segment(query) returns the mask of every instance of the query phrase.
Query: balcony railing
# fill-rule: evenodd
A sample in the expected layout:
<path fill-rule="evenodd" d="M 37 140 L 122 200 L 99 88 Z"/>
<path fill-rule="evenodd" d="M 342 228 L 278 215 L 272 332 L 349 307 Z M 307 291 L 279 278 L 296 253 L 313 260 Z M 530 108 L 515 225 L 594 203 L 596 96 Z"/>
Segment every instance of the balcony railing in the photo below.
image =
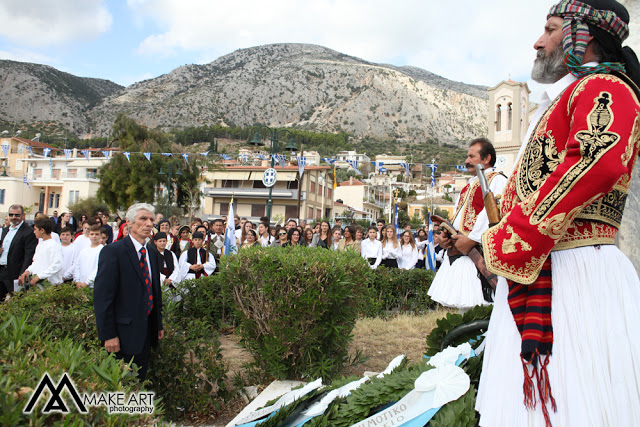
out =
<path fill-rule="evenodd" d="M 269 188 L 241 188 L 219 187 L 205 187 L 205 195 L 212 197 L 231 197 L 232 195 L 236 198 L 263 198 L 267 199 L 269 195 Z M 272 199 L 298 200 L 298 189 L 287 189 L 273 188 L 272 193 Z M 307 192 L 302 190 L 301 199 L 303 201 L 307 199 Z"/>

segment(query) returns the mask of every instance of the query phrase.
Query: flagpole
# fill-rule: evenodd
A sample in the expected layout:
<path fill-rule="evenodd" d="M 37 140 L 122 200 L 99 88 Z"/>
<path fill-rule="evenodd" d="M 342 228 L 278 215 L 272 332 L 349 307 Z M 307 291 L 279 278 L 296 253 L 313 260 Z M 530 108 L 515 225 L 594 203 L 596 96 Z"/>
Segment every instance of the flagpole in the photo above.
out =
<path fill-rule="evenodd" d="M 302 175 L 300 175 L 299 178 L 298 190 L 297 201 L 297 205 L 298 223 L 299 225 L 301 218 L 301 203 L 302 181 Z M 304 155 L 303 145 L 301 145 L 301 149 L 299 158 L 298 162 L 302 161 L 302 159 Z"/>

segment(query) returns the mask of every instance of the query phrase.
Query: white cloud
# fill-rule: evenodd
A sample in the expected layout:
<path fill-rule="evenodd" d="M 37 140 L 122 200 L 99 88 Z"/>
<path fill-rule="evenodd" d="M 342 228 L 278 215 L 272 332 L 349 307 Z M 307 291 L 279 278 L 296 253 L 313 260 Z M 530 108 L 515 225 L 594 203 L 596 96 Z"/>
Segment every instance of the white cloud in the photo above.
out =
<path fill-rule="evenodd" d="M 44 0 L 1 0 L 0 5 L 0 34 L 18 45 L 39 47 L 57 45 L 80 39 L 85 40 L 91 39 L 108 30 L 112 22 L 112 17 L 105 5 L 103 0 L 62 0 L 58 1 Z"/>
<path fill-rule="evenodd" d="M 228 2 L 201 0 L 128 0 L 128 5 L 137 19 L 150 20 L 159 31 L 150 35 L 139 44 L 138 52 L 145 55 L 170 57 L 176 54 L 190 52 L 201 58 L 213 58 L 240 48 L 279 42 L 314 43 L 371 61 L 417 66 L 455 80 L 471 83 L 491 85 L 507 77 L 527 79 L 533 59 L 533 44 L 542 31 L 548 9 L 556 1 L 516 2 L 509 0 L 437 2 L 414 0 L 317 0 L 306 2 L 287 0 Z"/>
<path fill-rule="evenodd" d="M 22 49 L 14 49 L 12 50 L 0 50 L 0 58 L 8 60 L 23 62 L 27 62 L 41 64 L 47 64 L 53 66 L 59 66 L 56 60 L 48 56 L 41 54 L 40 53 Z"/>

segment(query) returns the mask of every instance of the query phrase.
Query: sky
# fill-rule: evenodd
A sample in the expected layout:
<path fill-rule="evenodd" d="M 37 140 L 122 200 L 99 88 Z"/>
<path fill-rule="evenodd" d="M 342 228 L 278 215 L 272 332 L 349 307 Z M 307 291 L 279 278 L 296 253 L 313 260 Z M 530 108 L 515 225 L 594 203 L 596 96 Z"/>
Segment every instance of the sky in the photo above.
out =
<path fill-rule="evenodd" d="M 554 0 L 464 0 L 452 1 L 430 0 L 261 0 L 227 1 L 203 0 L 1 0 L 0 5 L 0 58 L 45 64 L 77 76 L 108 79 L 124 86 L 168 73 L 177 67 L 188 64 L 205 64 L 238 49 L 274 43 L 309 43 L 323 46 L 373 62 L 416 66 L 450 79 L 466 83 L 493 86 L 510 77 L 517 81 L 527 81 L 535 92 L 536 86 L 529 79 L 534 56 L 533 44 L 542 33 L 547 13 Z"/>

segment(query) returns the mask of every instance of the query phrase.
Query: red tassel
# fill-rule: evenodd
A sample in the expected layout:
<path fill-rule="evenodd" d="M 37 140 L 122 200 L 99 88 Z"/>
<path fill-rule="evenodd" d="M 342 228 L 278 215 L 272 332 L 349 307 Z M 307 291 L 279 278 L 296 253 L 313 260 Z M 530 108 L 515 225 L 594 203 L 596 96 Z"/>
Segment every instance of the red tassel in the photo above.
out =
<path fill-rule="evenodd" d="M 547 402 L 551 401 L 551 405 L 554 412 L 557 411 L 556 403 L 551 391 L 547 367 L 549 363 L 549 354 L 545 354 L 544 356 L 540 356 L 539 352 L 536 350 L 537 357 L 540 362 L 540 369 L 538 373 L 536 368 L 536 380 L 539 394 L 541 401 L 541 406 L 545 421 L 546 427 L 550 427 L 552 426 L 547 406 Z"/>
<path fill-rule="evenodd" d="M 523 365 L 524 379 L 523 387 L 524 401 L 525 407 L 531 410 L 535 408 L 536 402 L 535 395 L 535 391 L 532 377 L 536 374 L 536 368 L 532 368 L 533 370 L 530 376 L 528 366 L 532 365 L 532 361 L 526 361 L 521 355 L 521 360 Z"/>

